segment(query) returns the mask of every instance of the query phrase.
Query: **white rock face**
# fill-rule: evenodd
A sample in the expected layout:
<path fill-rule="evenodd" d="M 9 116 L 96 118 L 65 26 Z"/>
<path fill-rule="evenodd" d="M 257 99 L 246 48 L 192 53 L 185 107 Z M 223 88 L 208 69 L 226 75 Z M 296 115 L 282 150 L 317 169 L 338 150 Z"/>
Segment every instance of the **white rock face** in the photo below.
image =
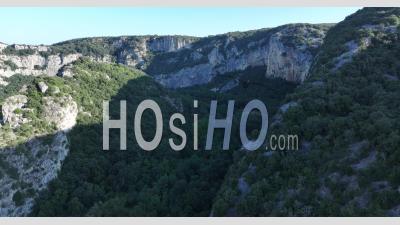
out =
<path fill-rule="evenodd" d="M 151 51 L 155 51 L 168 52 L 175 51 L 184 47 L 185 47 L 189 46 L 192 41 L 188 39 L 171 36 L 160 36 L 162 37 L 150 38 L 147 42 L 148 47 Z"/>
<path fill-rule="evenodd" d="M 122 37 L 115 41 L 111 45 L 119 50 L 117 52 L 113 57 L 116 57 L 116 62 L 122 64 L 133 67 L 142 68 L 146 62 L 146 58 L 147 58 L 150 52 L 170 52 L 177 51 L 183 48 L 189 48 L 191 43 L 195 40 L 186 38 L 174 36 L 158 36 L 154 37 L 138 37 L 133 45 L 131 40 L 127 37 Z"/>
<path fill-rule="evenodd" d="M 38 53 L 31 55 L 20 56 L 16 55 L 8 55 L 0 54 L 0 77 L 9 77 L 15 74 L 30 75 L 36 76 L 41 75 L 55 76 L 62 67 L 75 61 L 83 55 L 79 54 L 70 54 L 65 56 L 61 55 L 51 55 L 46 58 Z M 5 64 L 6 61 L 10 61 L 18 67 L 14 70 Z"/>
<path fill-rule="evenodd" d="M 9 124 L 12 128 L 16 128 L 20 126 L 22 124 L 29 122 L 28 118 L 24 118 L 22 112 L 30 109 L 25 109 L 24 107 L 28 101 L 28 98 L 24 95 L 16 95 L 14 96 L 8 97 L 4 102 L 2 106 L 3 124 Z"/>
<path fill-rule="evenodd" d="M 75 124 L 78 111 L 77 103 L 70 96 L 62 97 L 43 97 L 43 120 L 50 123 L 54 123 L 57 129 L 55 134 L 40 134 L 47 136 L 43 139 L 38 135 L 27 142 L 18 146 L 0 148 L 0 170 L 4 171 L 4 165 L 8 169 L 0 179 L 0 216 L 26 216 L 31 212 L 35 197 L 38 195 L 39 191 L 47 187 L 48 183 L 56 177 L 61 167 L 63 161 L 69 152 L 66 132 L 72 128 Z M 2 107 L 2 111 L 4 118 L 4 123 L 9 123 L 13 128 L 25 122 L 23 116 L 15 110 L 30 110 L 24 108 L 28 100 L 27 96 L 21 95 L 16 95 L 6 99 Z M 0 134 L 5 134 L 1 129 Z M 15 135 L 12 131 L 9 135 Z"/>
<path fill-rule="evenodd" d="M 55 124 L 58 130 L 62 130 L 65 131 L 71 129 L 76 123 L 76 118 L 78 114 L 78 108 L 77 103 L 73 100 L 71 96 L 65 96 L 60 98 L 50 97 L 43 97 L 44 104 L 43 115 L 46 120 Z"/>
<path fill-rule="evenodd" d="M 8 84 L 8 82 L 4 81 L 3 78 L 0 77 L 0 86 L 7 86 Z"/>
<path fill-rule="evenodd" d="M 39 90 L 43 93 L 45 93 L 47 91 L 48 87 L 44 82 L 39 82 L 38 85 Z"/>
<path fill-rule="evenodd" d="M 362 45 L 360 45 L 354 40 L 347 42 L 345 45 L 347 49 L 347 51 L 343 53 L 339 56 L 335 58 L 334 57 L 335 66 L 333 69 L 333 70 L 337 70 L 343 66 L 345 64 L 351 62 L 354 55 L 355 55 L 362 50 L 366 48 L 370 45 L 371 41 L 370 38 L 365 38 L 361 40 Z"/>
<path fill-rule="evenodd" d="M 88 58 L 95 62 L 104 63 L 112 63 L 112 56 L 110 55 L 107 55 L 103 56 L 89 56 Z"/>
<path fill-rule="evenodd" d="M 244 70 L 249 67 L 266 66 L 266 77 L 280 77 L 289 81 L 302 82 L 306 78 L 313 56 L 308 49 L 320 47 L 325 32 L 311 26 L 289 26 L 279 29 L 273 34 L 265 33 L 265 37 L 258 37 L 254 40 L 247 40 L 237 45 L 235 37 L 226 35 L 219 39 L 211 38 L 209 42 L 205 41 L 202 46 L 192 49 L 193 42 L 198 39 L 175 36 L 157 36 L 123 37 L 112 39 L 99 38 L 89 39 L 94 43 L 103 42 L 114 49 L 113 55 L 87 55 L 92 61 L 107 63 L 115 62 L 129 66 L 144 69 L 149 60 L 149 53 L 174 53 L 164 62 L 159 62 L 161 67 L 177 67 L 177 71 L 162 73 L 152 74 L 161 84 L 173 88 L 184 87 L 207 83 L 214 77 L 219 74 Z M 74 76 L 69 65 L 84 55 L 78 53 L 66 55 L 56 54 L 52 55 L 47 46 L 13 45 L 16 50 L 33 50 L 35 54 L 22 56 L 0 54 L 0 77 L 9 77 L 17 73 L 25 75 L 39 75 L 43 74 L 51 76 L 58 75 L 68 77 Z M 307 40 L 306 44 L 287 44 L 285 39 L 296 39 L 295 34 Z M 193 51 L 186 58 L 180 58 L 181 49 L 189 49 Z M 197 62 L 185 67 L 175 66 L 190 60 Z M 5 61 L 11 61 L 17 68 L 10 68 Z M 49 52 L 47 57 L 42 56 L 41 52 Z M 0 48 L 7 48 L 4 43 Z M 0 83 L 6 85 L 3 79 Z"/>
<path fill-rule="evenodd" d="M 198 84 L 202 84 L 210 82 L 213 77 L 215 76 L 212 65 L 208 64 L 201 64 L 191 67 L 185 68 L 177 72 L 178 73 L 156 75 L 154 79 L 161 84 L 167 87 L 175 88 L 192 86 Z"/>
<path fill-rule="evenodd" d="M 213 78 L 218 75 L 230 72 L 241 71 L 253 67 L 262 66 L 266 68 L 265 77 L 282 78 L 286 80 L 301 83 L 306 79 L 309 69 L 314 57 L 310 50 L 318 48 L 322 43 L 323 38 L 325 35 L 324 31 L 311 27 L 293 27 L 289 26 L 259 39 L 245 43 L 236 44 L 232 37 L 227 36 L 224 41 L 212 41 L 201 48 L 193 50 L 189 58 L 193 61 L 193 66 L 184 67 L 173 72 L 157 74 L 152 74 L 158 82 L 167 87 L 172 88 L 179 88 L 208 83 Z M 171 66 L 183 63 L 177 51 L 175 59 L 173 55 L 165 62 L 166 66 Z M 304 43 L 288 43 L 287 39 L 291 40 L 296 39 L 295 34 L 308 41 Z M 206 50 L 205 49 L 210 49 L 205 62 L 201 60 Z M 190 59 L 183 58 L 183 61 Z M 197 59 L 200 63 L 195 63 Z"/>
<path fill-rule="evenodd" d="M 212 78 L 220 74 L 244 70 L 251 67 L 262 66 L 266 68 L 266 77 L 276 77 L 295 82 L 303 82 L 307 75 L 313 58 L 310 49 L 314 49 L 319 47 L 325 34 L 322 29 L 309 25 L 296 25 L 280 28 L 273 32 L 264 32 L 265 37 L 258 35 L 244 40 L 230 35 L 223 35 L 218 38 L 212 38 L 195 45 L 196 38 L 173 36 L 151 36 L 121 37 L 113 39 L 101 38 L 86 39 L 95 44 L 102 43 L 114 50 L 108 54 L 84 55 L 97 62 L 108 63 L 115 62 L 135 68 L 146 69 L 149 63 L 153 63 L 152 54 L 168 54 L 167 60 L 162 57 L 156 63 L 158 68 L 168 67 L 177 68 L 172 71 L 151 73 L 157 81 L 167 87 L 174 88 L 186 87 L 210 82 Z M 1 78 L 9 77 L 15 74 L 32 75 L 40 75 L 72 77 L 71 63 L 84 56 L 79 53 L 66 55 L 60 54 L 52 54 L 49 46 L 11 45 L 16 50 L 33 50 L 34 54 L 21 56 L 17 54 L 8 55 L 0 53 L 0 84 L 4 85 L 8 84 Z M 186 51 L 180 51 L 183 49 L 189 50 L 189 55 L 181 57 Z M 296 39 L 306 40 L 301 43 L 293 43 Z M 15 64 L 17 68 L 10 68 L 10 62 Z M 46 58 L 42 52 L 48 52 Z M 7 45 L 0 45 L 3 50 Z M 191 60 L 193 63 L 186 63 Z M 180 66 L 185 63 L 187 66 Z"/>
<path fill-rule="evenodd" d="M 307 75 L 313 58 L 311 53 L 299 49 L 286 47 L 280 40 L 280 35 L 279 33 L 270 37 L 269 47 L 267 52 L 266 63 L 266 77 L 273 77 L 282 78 L 290 81 L 299 82 L 303 82 Z"/>
<path fill-rule="evenodd" d="M 57 75 L 63 77 L 68 77 L 70 78 L 74 76 L 73 71 L 73 66 L 71 65 L 66 65 L 61 68 L 60 69 Z"/>
<path fill-rule="evenodd" d="M 47 46 L 39 45 L 32 45 L 20 44 L 16 44 L 12 46 L 15 48 L 13 49 L 18 50 L 36 50 L 40 52 L 46 52 L 48 51 L 48 47 Z"/>
<path fill-rule="evenodd" d="M 46 144 L 42 141 L 38 139 L 33 139 L 26 144 L 17 148 L 10 148 L 0 149 L 0 154 L 3 160 L 7 163 L 8 167 L 15 171 L 14 175 L 6 174 L 0 179 L 0 191 L 1 195 L 0 200 L 0 216 L 26 216 L 31 212 L 35 198 L 40 191 L 47 187 L 48 183 L 56 177 L 58 172 L 60 169 L 63 161 L 69 152 L 67 136 L 64 132 L 60 132 L 52 137 L 52 141 L 50 144 Z M 20 193 L 24 193 L 22 199 L 18 202 L 15 201 Z M 19 185 L 13 185 L 17 182 L 26 184 L 26 187 Z"/>

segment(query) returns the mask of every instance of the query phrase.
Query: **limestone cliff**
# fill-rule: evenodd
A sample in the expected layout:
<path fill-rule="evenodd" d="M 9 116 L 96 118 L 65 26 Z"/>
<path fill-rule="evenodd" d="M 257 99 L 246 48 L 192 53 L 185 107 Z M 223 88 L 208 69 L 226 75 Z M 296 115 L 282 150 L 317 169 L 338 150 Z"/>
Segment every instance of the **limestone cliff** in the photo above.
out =
<path fill-rule="evenodd" d="M 41 190 L 47 187 L 48 183 L 56 177 L 62 163 L 69 151 L 68 144 L 67 131 L 75 125 L 78 112 L 77 104 L 70 96 L 54 97 L 53 96 L 43 97 L 44 103 L 40 119 L 34 114 L 39 113 L 37 109 L 31 108 L 28 103 L 28 97 L 24 95 L 18 94 L 7 98 L 2 104 L 2 108 L 3 120 L 0 129 L 0 135 L 1 139 L 0 144 L 0 216 L 19 216 L 26 215 L 30 212 L 33 205 L 34 199 Z M 39 126 L 47 127 L 44 125 L 51 125 L 55 127 L 54 130 L 42 130 L 34 127 Z M 33 133 L 28 136 L 21 134 L 22 129 L 26 131 L 30 129 L 36 129 Z M 38 125 L 41 121 L 43 125 Z"/>
<path fill-rule="evenodd" d="M 42 75 L 55 76 L 62 67 L 73 62 L 83 55 L 78 53 L 65 55 L 63 54 L 49 54 L 50 52 L 49 48 L 45 46 L 16 45 L 10 45 L 0 44 L 0 84 L 8 84 L 3 80 L 15 74 L 30 75 L 35 76 Z"/>
<path fill-rule="evenodd" d="M 55 44 L 51 46 L 19 45 L 15 44 L 11 45 L 0 43 L 0 85 L 7 85 L 5 79 L 15 74 L 30 75 L 35 76 L 42 75 L 53 76 L 58 75 L 63 76 L 66 67 L 81 57 L 88 57 L 94 61 L 99 62 L 110 63 L 114 62 L 133 67 L 141 67 L 148 61 L 148 57 L 152 52 L 159 53 L 176 51 L 181 48 L 189 46 L 197 38 L 178 36 L 134 36 L 132 37 L 98 38 L 78 39 Z"/>
<path fill-rule="evenodd" d="M 70 69 L 70 64 L 82 57 L 88 57 L 94 61 L 108 63 L 117 63 L 144 70 L 166 87 L 174 88 L 185 87 L 207 83 L 218 75 L 230 72 L 240 71 L 250 67 L 263 66 L 266 71 L 266 77 L 277 77 L 296 82 L 301 82 L 305 79 L 316 52 L 321 44 L 329 25 L 292 24 L 272 29 L 264 29 L 252 31 L 231 33 L 203 38 L 180 36 L 139 36 L 105 37 L 78 39 L 55 44 L 50 46 L 12 45 L 0 44 L 0 84 L 7 85 L 6 78 L 16 74 L 30 75 L 67 76 L 72 76 Z"/>
<path fill-rule="evenodd" d="M 50 141 L 48 144 L 45 138 L 34 138 L 27 143 L 16 147 L 12 147 L 1 149 L 0 160 L 2 168 L 6 170 L 3 176 L 0 180 L 0 191 L 1 195 L 0 200 L 0 216 L 26 216 L 32 209 L 35 197 L 37 196 L 38 192 L 47 187 L 48 183 L 56 177 L 61 167 L 63 161 L 69 152 L 67 135 L 63 132 L 60 132 L 53 136 L 47 137 Z"/>
<path fill-rule="evenodd" d="M 278 77 L 290 81 L 302 83 L 306 77 L 317 50 L 322 43 L 326 31 L 329 26 L 323 26 L 300 24 L 295 24 L 267 30 L 262 30 L 246 33 L 240 35 L 234 34 L 228 34 L 209 38 L 204 40 L 199 43 L 193 43 L 192 48 L 188 50 L 168 54 L 168 59 L 161 64 L 159 61 L 163 60 L 166 56 L 156 56 L 147 69 L 147 72 L 152 75 L 162 84 L 167 87 L 174 88 L 184 87 L 201 84 L 205 84 L 218 75 L 230 72 L 240 71 L 250 67 L 263 66 L 266 71 L 266 77 Z"/>

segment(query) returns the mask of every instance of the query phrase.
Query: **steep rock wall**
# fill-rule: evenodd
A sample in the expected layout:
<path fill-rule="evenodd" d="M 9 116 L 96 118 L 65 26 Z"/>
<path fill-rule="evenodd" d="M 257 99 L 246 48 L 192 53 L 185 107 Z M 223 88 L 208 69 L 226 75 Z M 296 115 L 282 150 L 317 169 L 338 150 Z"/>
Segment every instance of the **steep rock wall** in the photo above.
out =
<path fill-rule="evenodd" d="M 149 71 L 156 79 L 160 83 L 167 87 L 174 88 L 186 87 L 201 84 L 207 83 L 215 76 L 229 72 L 240 71 L 250 67 L 263 66 L 266 68 L 266 77 L 276 77 L 295 82 L 303 82 L 307 76 L 311 64 L 314 58 L 314 54 L 321 44 L 325 35 L 326 29 L 321 27 L 301 24 L 302 25 L 291 25 L 260 34 L 256 33 L 250 36 L 251 38 L 236 38 L 226 35 L 213 43 L 208 42 L 204 45 L 196 48 L 192 48 L 190 54 L 186 53 L 187 57 L 180 56 L 178 52 L 170 56 L 169 60 L 164 62 L 166 67 L 170 67 L 179 68 L 174 71 L 166 73 L 160 73 Z M 188 64 L 191 66 L 186 66 L 180 67 L 179 64 Z"/>

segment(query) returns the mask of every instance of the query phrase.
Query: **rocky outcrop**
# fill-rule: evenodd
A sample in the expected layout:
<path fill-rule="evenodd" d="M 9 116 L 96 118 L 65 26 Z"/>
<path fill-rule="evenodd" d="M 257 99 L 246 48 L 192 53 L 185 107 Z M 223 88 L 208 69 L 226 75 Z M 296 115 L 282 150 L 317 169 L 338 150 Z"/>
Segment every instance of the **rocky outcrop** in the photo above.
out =
<path fill-rule="evenodd" d="M 46 52 L 50 49 L 49 48 L 48 46 L 40 45 L 32 45 L 20 44 L 17 44 L 13 45 L 13 48 L 18 51 L 21 50 L 36 50 L 40 52 Z"/>
<path fill-rule="evenodd" d="M 38 87 L 41 92 L 41 93 L 45 93 L 47 91 L 48 87 L 44 82 L 39 82 L 38 85 Z"/>
<path fill-rule="evenodd" d="M 20 55 L 0 54 L 0 77 L 9 77 L 15 74 L 30 75 L 35 76 L 42 75 L 55 76 L 62 67 L 75 61 L 83 55 L 79 54 L 73 54 L 65 55 L 59 54 L 46 56 L 40 55 L 38 51 L 33 54 L 29 55 Z"/>
<path fill-rule="evenodd" d="M 111 46 L 113 46 L 116 50 L 114 54 L 117 63 L 118 63 L 133 67 L 140 67 L 144 65 L 146 61 L 146 58 L 148 54 L 148 47 L 146 41 L 146 39 L 140 38 L 136 40 L 132 41 L 126 37 L 123 37 L 119 39 L 112 42 Z"/>
<path fill-rule="evenodd" d="M 111 45 L 115 49 L 114 53 L 111 53 L 116 62 L 129 66 L 137 68 L 142 69 L 144 68 L 146 63 L 149 63 L 150 60 L 149 55 L 166 53 L 170 52 L 177 51 L 183 48 L 188 48 L 193 41 L 198 39 L 193 37 L 175 36 L 140 36 L 138 37 L 125 37 L 117 38 L 112 40 Z"/>
<path fill-rule="evenodd" d="M 199 84 L 204 84 L 210 82 L 215 75 L 215 73 L 212 64 L 200 64 L 195 66 L 181 69 L 175 73 L 155 75 L 155 80 L 164 86 L 168 87 L 173 88 L 187 87 Z"/>
<path fill-rule="evenodd" d="M 148 39 L 147 42 L 148 49 L 153 52 L 170 52 L 178 50 L 184 47 L 189 47 L 193 40 L 188 38 L 172 36 L 159 36 L 161 37 L 156 37 Z"/>
<path fill-rule="evenodd" d="M 69 78 L 73 77 L 73 67 L 70 63 L 69 65 L 64 65 L 66 66 L 61 67 L 57 74 L 57 76 L 64 77 L 69 77 Z"/>
<path fill-rule="evenodd" d="M 291 31 L 283 30 L 282 32 L 278 32 L 271 36 L 268 47 L 265 66 L 266 66 L 266 77 L 282 78 L 289 81 L 300 82 L 304 81 L 308 73 L 311 64 L 313 59 L 311 52 L 307 50 L 308 46 L 302 46 L 304 45 L 290 47 L 286 46 L 282 41 L 282 36 L 286 35 L 286 36 L 290 35 Z M 312 45 L 319 46 L 322 42 L 322 37 L 313 37 L 312 41 L 313 41 Z"/>
<path fill-rule="evenodd" d="M 68 77 L 72 76 L 70 68 L 70 64 L 82 57 L 87 57 L 96 62 L 109 63 L 115 62 L 137 68 L 141 68 L 148 62 L 150 53 L 157 54 L 176 51 L 185 47 L 190 47 L 190 43 L 198 39 L 193 37 L 173 36 L 134 36 L 130 37 L 102 38 L 95 38 L 79 39 L 56 44 L 52 46 L 18 45 L 7 45 L 0 42 L 0 85 L 8 85 L 4 79 L 15 74 L 30 75 L 36 76 L 41 75 L 53 76 L 58 75 Z M 91 52 L 81 46 L 85 43 L 88 45 L 97 45 L 104 50 Z"/>
<path fill-rule="evenodd" d="M 56 177 L 62 162 L 68 154 L 68 140 L 65 132 L 60 132 L 51 137 L 51 143 L 47 145 L 43 139 L 32 139 L 26 144 L 11 148 L 0 149 L 0 158 L 1 164 L 0 169 L 5 172 L 0 180 L 0 191 L 1 195 L 0 200 L 0 216 L 25 216 L 29 214 L 33 206 L 34 199 L 40 191 L 47 187 L 48 183 Z"/>
<path fill-rule="evenodd" d="M 352 62 L 354 56 L 365 50 L 371 46 L 372 39 L 377 36 L 385 36 L 395 34 L 398 30 L 396 25 L 372 24 L 365 24 L 358 27 L 353 33 L 359 33 L 363 35 L 352 35 L 356 38 L 347 41 L 347 42 L 340 44 L 344 46 L 343 51 L 337 56 L 332 58 L 333 68 L 330 70 L 333 72 L 337 71 L 345 65 Z"/>
<path fill-rule="evenodd" d="M 296 82 L 302 82 L 306 77 L 314 56 L 314 52 L 321 44 L 327 30 L 326 26 L 297 24 L 279 27 L 274 29 L 244 32 L 240 35 L 228 34 L 199 39 L 199 38 L 180 36 L 128 36 L 112 38 L 90 38 L 73 40 L 51 46 L 11 45 L 0 45 L 0 84 L 5 85 L 4 77 L 9 77 L 15 74 L 32 75 L 64 76 L 69 77 L 73 76 L 70 64 L 82 57 L 89 57 L 92 61 L 107 63 L 117 62 L 128 66 L 145 70 L 164 86 L 172 88 L 186 87 L 210 82 L 217 75 L 244 70 L 250 67 L 264 66 L 266 70 L 266 77 L 277 77 Z M 90 46 L 84 49 L 85 45 Z"/>
<path fill-rule="evenodd" d="M 49 182 L 56 177 L 63 161 L 69 152 L 66 132 L 75 125 L 78 112 L 78 106 L 71 96 L 56 97 L 48 96 L 42 99 L 43 104 L 39 121 L 44 121 L 49 124 L 54 124 L 55 130 L 50 133 L 48 131 L 37 129 L 39 133 L 35 132 L 32 137 L 24 137 L 19 133 L 18 129 L 3 129 L 0 126 L 1 146 L 9 146 L 0 148 L 0 216 L 23 216 L 29 214 L 33 205 L 34 199 L 42 189 L 46 188 Z M 16 95 L 6 98 L 2 105 L 3 124 L 8 125 L 12 128 L 16 128 L 24 124 L 34 127 L 37 122 L 37 116 L 25 118 L 24 111 L 32 111 L 27 107 L 28 97 L 24 95 Z M 38 82 L 38 91 L 43 91 L 47 84 L 43 82 Z M 13 144 L 22 142 L 25 144 Z"/>
<path fill-rule="evenodd" d="M 20 126 L 22 124 L 29 122 L 29 119 L 24 117 L 23 112 L 25 111 L 29 111 L 29 109 L 25 108 L 26 103 L 28 102 L 28 98 L 24 95 L 17 95 L 6 98 L 2 106 L 3 125 L 4 124 L 9 124 L 11 128 L 16 128 Z"/>
<path fill-rule="evenodd" d="M 71 129 L 75 125 L 78 112 L 78 108 L 77 103 L 73 100 L 71 96 L 64 96 L 60 98 L 50 97 L 44 97 L 43 100 L 44 104 L 43 111 L 43 115 L 47 121 L 55 124 L 58 130 L 63 130 L 63 131 Z"/>
<path fill-rule="evenodd" d="M 360 45 L 355 41 L 354 40 L 350 41 L 345 44 L 347 51 L 343 53 L 339 56 L 335 58 L 334 57 L 335 66 L 333 69 L 334 71 L 339 69 L 340 68 L 345 64 L 351 62 L 354 55 L 355 55 L 362 50 L 368 47 L 369 46 L 371 41 L 370 38 L 365 38 L 361 40 L 361 45 Z"/>
<path fill-rule="evenodd" d="M 259 31 L 252 34 L 246 38 L 236 38 L 229 35 L 229 34 L 212 39 L 208 41 L 203 40 L 204 46 L 194 43 L 191 49 L 184 53 L 178 52 L 172 55 L 170 54 L 168 60 L 161 65 L 155 56 L 153 63 L 169 68 L 177 68 L 176 70 L 165 73 L 159 73 L 150 67 L 148 71 L 153 76 L 162 84 L 167 87 L 174 88 L 179 88 L 208 83 L 213 78 L 218 75 L 226 73 L 245 70 L 247 68 L 261 66 L 265 67 L 266 71 L 266 77 L 276 77 L 295 82 L 303 82 L 307 75 L 314 56 L 313 53 L 322 43 L 326 30 L 317 26 L 300 24 L 298 25 L 290 25 L 266 31 Z M 188 64 L 191 66 L 178 66 Z"/>

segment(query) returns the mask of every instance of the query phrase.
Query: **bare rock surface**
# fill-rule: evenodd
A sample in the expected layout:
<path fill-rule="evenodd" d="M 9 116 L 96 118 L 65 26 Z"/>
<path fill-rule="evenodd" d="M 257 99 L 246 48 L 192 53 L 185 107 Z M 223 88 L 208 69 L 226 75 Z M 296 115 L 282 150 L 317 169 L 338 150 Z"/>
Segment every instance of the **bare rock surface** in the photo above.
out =
<path fill-rule="evenodd" d="M 50 122 L 54 123 L 58 130 L 69 130 L 75 125 L 78 112 L 78 107 L 76 103 L 71 96 L 65 96 L 60 98 L 50 97 L 44 97 L 44 110 L 43 114 L 46 119 Z"/>
<path fill-rule="evenodd" d="M 47 93 L 46 92 L 48 88 L 47 84 L 46 86 L 46 83 L 43 82 L 39 82 L 38 85 L 39 90 L 43 93 Z"/>
<path fill-rule="evenodd" d="M 26 144 L 16 147 L 1 149 L 0 158 L 2 162 L 3 168 L 13 172 L 4 175 L 0 180 L 0 216 L 27 216 L 33 207 L 34 199 L 40 191 L 47 187 L 47 184 L 57 176 L 57 172 L 60 170 L 62 162 L 68 154 L 68 142 L 66 134 L 62 131 L 53 136 L 50 144 L 45 143 L 39 139 L 33 139 Z"/>
<path fill-rule="evenodd" d="M 0 170 L 3 174 L 0 178 L 0 216 L 26 216 L 31 212 L 35 198 L 41 190 L 47 187 L 48 183 L 55 178 L 61 167 L 63 161 L 69 152 L 67 134 L 65 133 L 75 125 L 78 112 L 78 107 L 76 102 L 69 96 L 57 97 L 49 96 L 43 98 L 43 120 L 54 124 L 56 128 L 55 133 L 48 133 L 38 134 L 23 143 L 0 148 Z M 31 121 L 23 117 L 22 111 L 31 110 L 25 107 L 28 101 L 28 97 L 24 95 L 17 95 L 7 98 L 3 103 L 2 108 L 2 112 L 4 116 L 3 124 L 8 124 L 14 128 Z M 8 131 L 2 130 L 0 126 L 0 134 L 4 137 L 6 131 L 10 140 L 16 140 L 17 136 L 14 134 L 14 130 Z M 43 93 L 43 87 L 37 86 Z"/>
<path fill-rule="evenodd" d="M 23 112 L 29 110 L 29 109 L 24 108 L 27 102 L 28 102 L 28 98 L 24 95 L 17 95 L 6 98 L 2 105 L 2 109 L 3 123 L 4 124 L 8 123 L 11 127 L 12 128 L 16 128 L 20 126 L 22 124 L 29 122 L 29 119 L 23 116 Z"/>

